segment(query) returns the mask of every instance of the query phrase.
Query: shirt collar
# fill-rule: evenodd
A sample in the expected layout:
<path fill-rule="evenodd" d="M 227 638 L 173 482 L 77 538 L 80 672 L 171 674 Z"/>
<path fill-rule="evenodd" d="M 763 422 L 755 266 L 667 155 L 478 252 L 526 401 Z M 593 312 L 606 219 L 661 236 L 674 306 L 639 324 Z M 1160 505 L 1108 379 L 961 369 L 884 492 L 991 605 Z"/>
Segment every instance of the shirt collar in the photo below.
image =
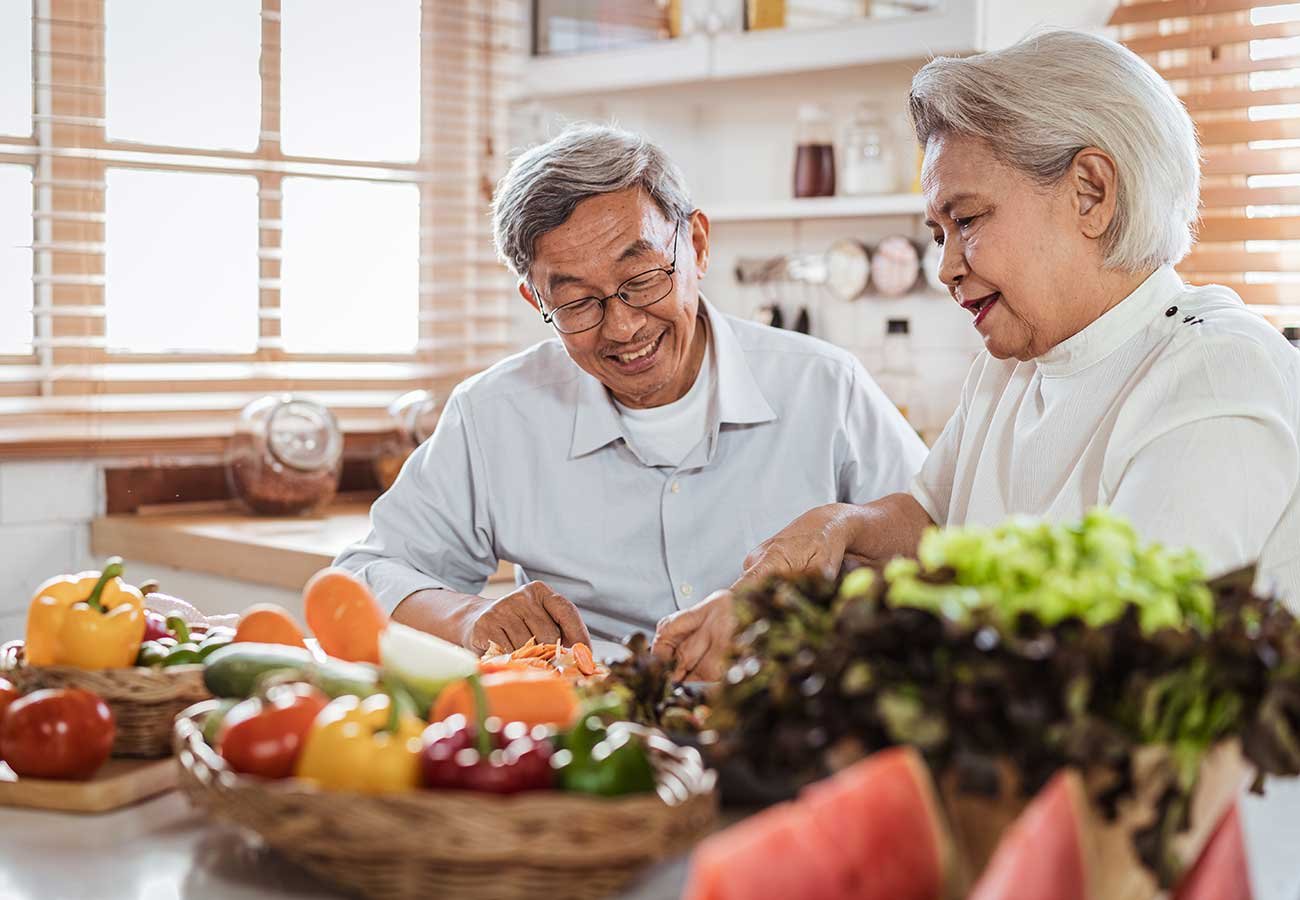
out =
<path fill-rule="evenodd" d="M 1034 360 L 1043 376 L 1067 376 L 1079 372 L 1104 359 L 1157 318 L 1164 315 L 1166 306 L 1177 298 L 1184 287 L 1181 277 L 1168 265 L 1157 269 L 1123 300 L 1075 335 L 1058 344 Z"/>
<path fill-rule="evenodd" d="M 698 303 L 707 320 L 717 368 L 716 404 L 711 404 L 711 418 L 716 413 L 716 420 L 710 423 L 710 433 L 717 423 L 736 424 L 752 424 L 772 421 L 778 418 L 761 391 L 745 357 L 744 351 L 726 319 L 701 294 Z M 604 384 L 583 370 L 577 377 L 573 431 L 569 458 L 583 456 L 624 437 L 616 408 Z"/>

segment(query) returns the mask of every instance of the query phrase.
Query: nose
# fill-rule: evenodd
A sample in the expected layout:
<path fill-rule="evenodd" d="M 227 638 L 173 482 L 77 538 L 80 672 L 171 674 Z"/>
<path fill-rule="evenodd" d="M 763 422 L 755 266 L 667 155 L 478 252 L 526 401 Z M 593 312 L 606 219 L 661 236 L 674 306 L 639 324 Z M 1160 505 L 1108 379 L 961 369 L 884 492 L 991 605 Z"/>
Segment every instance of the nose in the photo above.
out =
<path fill-rule="evenodd" d="M 616 296 L 606 301 L 605 314 L 602 326 L 602 336 L 609 341 L 622 343 L 630 340 L 645 324 L 646 314 L 641 310 L 629 306 Z"/>
<path fill-rule="evenodd" d="M 958 286 L 967 272 L 967 267 L 964 257 L 964 250 L 960 239 L 946 239 L 943 245 L 939 271 L 939 279 L 946 285 L 951 288 Z"/>

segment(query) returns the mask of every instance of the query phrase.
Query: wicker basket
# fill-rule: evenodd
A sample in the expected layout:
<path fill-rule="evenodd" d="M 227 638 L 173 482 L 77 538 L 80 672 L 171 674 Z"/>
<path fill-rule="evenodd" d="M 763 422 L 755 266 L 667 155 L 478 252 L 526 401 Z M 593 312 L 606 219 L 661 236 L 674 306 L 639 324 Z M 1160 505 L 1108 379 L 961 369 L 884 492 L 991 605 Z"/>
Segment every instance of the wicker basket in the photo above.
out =
<path fill-rule="evenodd" d="M 141 667 L 97 670 L 87 670 L 69 666 L 27 666 L 23 659 L 23 641 L 15 641 L 0 646 L 0 676 L 7 678 L 22 692 L 48 688 L 79 688 L 91 691 L 103 698 L 112 710 L 115 718 L 116 732 L 112 754 L 119 757 L 157 758 L 172 753 L 172 723 L 178 713 L 196 702 L 212 698 L 203 684 L 203 665 L 186 665 L 157 669 Z"/>
<path fill-rule="evenodd" d="M 610 896 L 647 864 L 685 850 L 713 828 L 717 810 L 713 773 L 705 769 L 697 751 L 676 746 L 656 734 L 648 740 L 659 778 L 659 793 L 608 799 L 550 791 L 505 796 L 449 791 L 420 791 L 379 797 L 326 791 L 297 780 L 271 781 L 235 774 L 202 739 L 203 720 L 217 704 L 207 701 L 184 711 L 175 721 L 175 750 L 181 766 L 181 786 L 192 802 L 216 816 L 257 831 L 270 846 L 313 873 L 370 898 L 454 897 L 511 900 L 544 896 L 585 900 Z"/>

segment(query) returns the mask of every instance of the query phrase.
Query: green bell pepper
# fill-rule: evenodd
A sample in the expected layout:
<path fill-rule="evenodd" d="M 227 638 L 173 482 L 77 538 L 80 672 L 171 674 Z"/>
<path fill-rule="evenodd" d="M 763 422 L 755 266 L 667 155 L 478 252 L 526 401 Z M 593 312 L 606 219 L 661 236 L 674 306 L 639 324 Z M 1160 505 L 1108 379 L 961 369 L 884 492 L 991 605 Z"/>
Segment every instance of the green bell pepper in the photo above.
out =
<path fill-rule="evenodd" d="M 162 666 L 170 650 L 157 641 L 146 641 L 141 646 L 136 658 L 136 665 L 144 667 L 157 667 Z"/>
<path fill-rule="evenodd" d="M 625 729 L 607 730 L 596 716 L 588 716 L 571 730 L 564 742 L 569 758 L 559 769 L 559 782 L 562 789 L 572 792 L 611 796 L 655 791 L 655 777 L 647 753 L 635 734 Z"/>

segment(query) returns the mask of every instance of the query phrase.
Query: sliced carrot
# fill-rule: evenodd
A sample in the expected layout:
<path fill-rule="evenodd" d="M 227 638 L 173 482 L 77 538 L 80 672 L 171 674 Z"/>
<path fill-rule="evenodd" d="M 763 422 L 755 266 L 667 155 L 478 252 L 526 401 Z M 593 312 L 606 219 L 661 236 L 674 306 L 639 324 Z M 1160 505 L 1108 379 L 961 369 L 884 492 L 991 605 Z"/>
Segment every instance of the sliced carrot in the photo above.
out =
<path fill-rule="evenodd" d="M 303 599 L 306 621 L 325 653 L 336 658 L 357 662 L 379 663 L 379 638 L 388 622 L 387 615 L 367 586 L 350 573 L 342 569 L 331 567 L 317 572 L 304 586 Z"/>
<path fill-rule="evenodd" d="M 251 606 L 244 611 L 237 626 L 233 642 L 269 643 L 305 647 L 303 633 L 288 611 L 276 604 L 268 603 L 259 603 Z"/>
<path fill-rule="evenodd" d="M 571 648 L 575 661 L 575 665 L 583 675 L 590 676 L 596 674 L 596 667 L 592 651 L 586 644 L 580 642 L 574 644 Z"/>
<path fill-rule="evenodd" d="M 561 729 L 569 727 L 578 716 L 579 702 L 573 686 L 552 670 L 504 671 L 481 675 L 480 680 L 486 696 L 489 715 L 498 717 L 505 723 L 518 721 L 530 725 L 553 725 Z M 472 720 L 475 714 L 473 694 L 467 681 L 457 681 L 443 689 L 434 704 L 430 721 L 439 722 L 454 714 L 461 714 Z"/>

